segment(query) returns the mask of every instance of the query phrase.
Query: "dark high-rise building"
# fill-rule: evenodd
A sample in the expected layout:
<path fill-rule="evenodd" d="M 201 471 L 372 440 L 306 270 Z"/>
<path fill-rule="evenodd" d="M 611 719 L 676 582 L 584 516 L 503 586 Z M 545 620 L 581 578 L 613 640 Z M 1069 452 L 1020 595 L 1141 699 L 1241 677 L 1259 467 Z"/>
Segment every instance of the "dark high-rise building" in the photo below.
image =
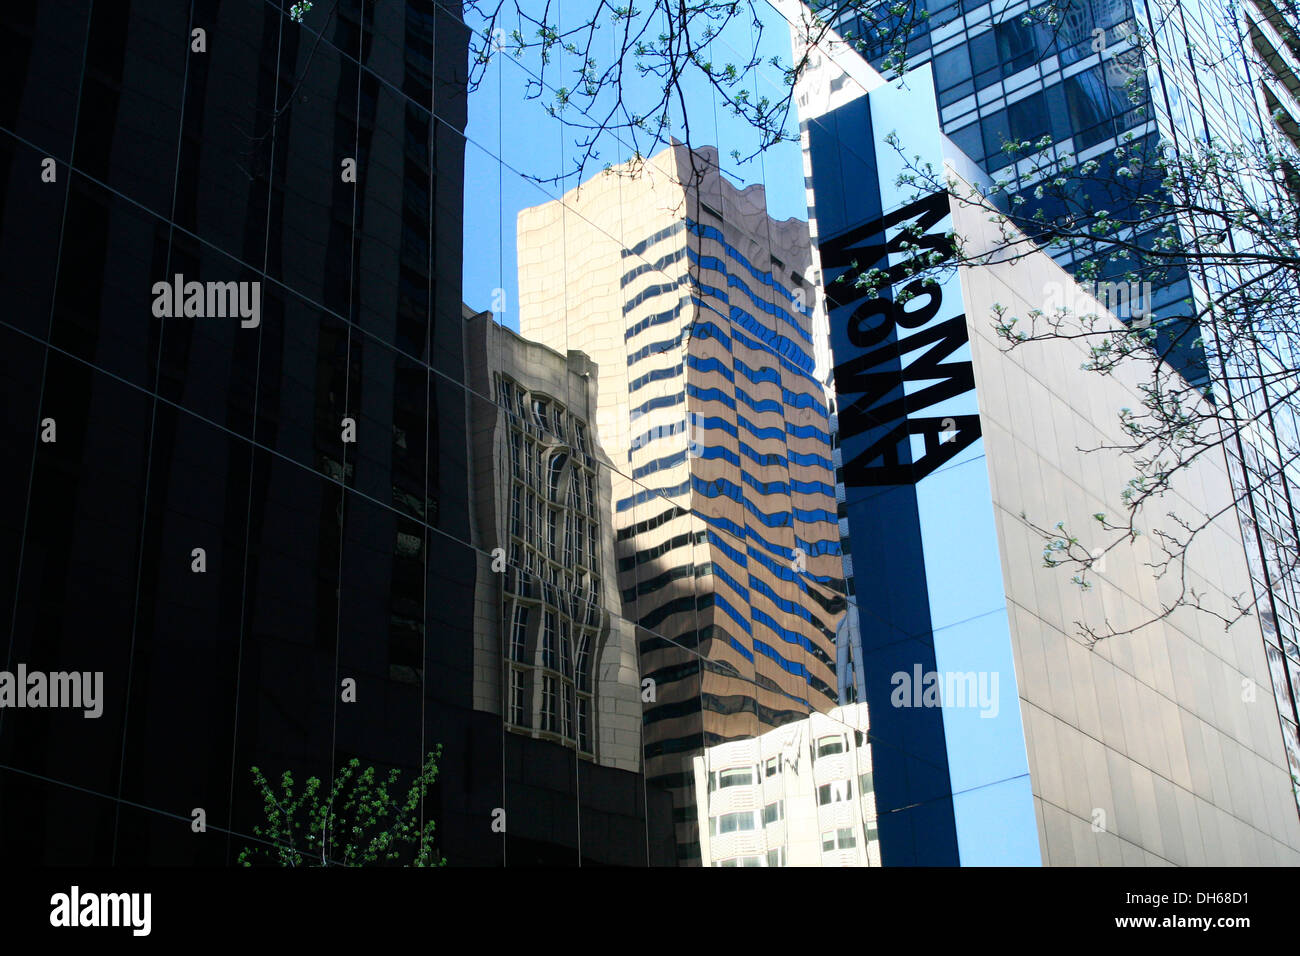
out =
<path fill-rule="evenodd" d="M 403 771 L 401 794 L 427 754 L 441 746 L 438 779 L 423 810 L 436 823 L 436 848 L 451 864 L 646 863 L 671 854 L 670 807 L 658 797 L 660 823 L 647 826 L 635 660 L 625 676 L 610 631 L 628 632 L 614 588 L 612 541 L 603 544 L 610 601 L 579 621 L 569 613 L 575 658 L 540 659 L 526 675 L 553 727 L 519 717 L 508 734 L 500 702 L 484 692 L 485 647 L 500 661 L 501 577 L 491 566 L 493 489 L 472 484 L 495 467 L 493 447 L 470 443 L 470 424 L 505 420 L 483 369 L 503 369 L 486 328 L 462 307 L 463 194 L 469 33 L 456 4 L 345 2 L 311 5 L 242 0 L 94 5 L 88 1 L 8 7 L 2 30 L 7 89 L 0 104 L 0 222 L 6 483 L 0 503 L 0 594 L 6 638 L 0 652 L 0 852 L 6 859 L 50 863 L 232 864 L 266 816 L 251 770 L 329 780 L 349 763 Z M 70 707 L 20 708 L 3 698 L 5 674 L 102 674 L 94 718 Z M 542 597 L 536 586 L 506 595 L 517 604 Z M 513 375 L 538 390 L 535 369 Z M 592 521 L 589 541 L 611 529 Z"/>
<path fill-rule="evenodd" d="M 0 102 L 0 222 L 5 485 L 0 498 L 0 597 L 4 670 L 102 672 L 101 716 L 70 709 L 0 709 L 0 852 L 6 859 L 50 863 L 228 863 L 235 859 L 262 813 L 249 768 L 327 779 L 350 759 L 410 773 L 441 744 L 441 775 L 427 809 L 437 823 L 438 847 L 451 863 L 502 863 L 504 840 L 490 829 L 503 778 L 500 719 L 472 709 L 474 559 L 471 551 L 460 273 L 467 33 L 452 4 L 342 2 L 291 15 L 291 5 L 250 0 L 108 3 L 8 3 L 0 23 L 5 79 Z M 203 809 L 206 833 L 191 827 L 195 809 Z"/>

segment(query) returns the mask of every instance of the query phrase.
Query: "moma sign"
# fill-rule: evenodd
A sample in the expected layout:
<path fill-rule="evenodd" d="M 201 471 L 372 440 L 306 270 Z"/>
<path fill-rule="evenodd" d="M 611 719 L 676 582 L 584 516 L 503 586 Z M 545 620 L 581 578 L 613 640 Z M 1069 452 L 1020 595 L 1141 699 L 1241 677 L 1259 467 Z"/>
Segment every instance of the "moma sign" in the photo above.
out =
<path fill-rule="evenodd" d="M 937 192 L 819 242 L 835 363 L 834 378 L 839 401 L 839 435 L 843 456 L 844 482 L 847 487 L 912 484 L 919 481 L 975 442 L 981 434 L 961 291 L 950 262 L 954 251 L 947 193 Z M 859 278 L 875 269 L 875 293 L 859 285 Z M 927 259 L 928 272 L 918 272 L 915 265 Z M 946 280 L 933 273 L 946 271 Z"/>

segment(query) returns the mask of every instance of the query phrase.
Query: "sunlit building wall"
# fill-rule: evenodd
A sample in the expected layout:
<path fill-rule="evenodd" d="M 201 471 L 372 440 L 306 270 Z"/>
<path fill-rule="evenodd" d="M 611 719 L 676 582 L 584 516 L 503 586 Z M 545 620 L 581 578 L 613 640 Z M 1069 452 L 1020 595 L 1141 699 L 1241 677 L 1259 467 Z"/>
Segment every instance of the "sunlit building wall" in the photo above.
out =
<path fill-rule="evenodd" d="M 927 14 L 907 39 L 908 69 L 932 74 L 941 129 L 957 149 L 990 176 L 1013 183 L 1030 202 L 1043 173 L 1036 149 L 1009 153 L 1006 143 L 1051 141 L 1046 154 L 1081 163 L 1097 161 L 1105 178 L 1134 152 L 1166 143 L 1189 157 L 1211 140 L 1222 148 L 1245 144 L 1250 152 L 1273 136 L 1293 148 L 1299 145 L 1300 44 L 1293 12 L 1269 0 L 1236 5 L 1218 0 L 1069 0 L 1052 6 L 1027 2 L 1001 4 L 978 0 L 923 0 L 913 6 Z M 1300 485 L 1294 436 L 1300 431 L 1292 400 L 1297 362 L 1288 342 L 1223 357 L 1211 331 L 1181 319 L 1158 336 L 1158 347 L 1190 382 L 1231 396 L 1256 427 L 1239 431 L 1224 446 L 1240 501 L 1238 513 L 1269 665 L 1269 684 L 1275 699 L 1292 776 L 1300 781 L 1300 575 L 1296 566 L 1300 528 L 1293 503 Z M 1176 269 L 1138 297 L 1111 295 L 1105 304 L 1125 322 L 1144 314 L 1158 319 L 1185 315 L 1208 302 L 1208 289 L 1233 289 L 1245 280 L 1238 269 L 1213 266 L 1207 270 Z M 833 21 L 865 59 L 883 70 L 893 41 L 874 34 L 853 11 Z M 1192 244 L 1203 224 L 1184 219 L 1177 223 L 1182 242 Z M 1071 270 L 1087 256 L 1076 250 L 1053 251 L 1062 266 Z M 1151 242 L 1165 223 L 1152 219 L 1134 236 L 1136 242 Z M 1127 262 L 1104 263 L 1101 281 L 1122 280 Z M 1148 37 L 1157 54 L 1142 62 L 1138 37 Z M 857 84 L 824 77 L 823 86 L 835 83 L 841 99 Z M 1288 189 L 1300 188 L 1294 165 L 1287 164 Z M 797 21 L 789 2 L 777 1 Z M 830 15 L 830 4 L 812 3 Z"/>

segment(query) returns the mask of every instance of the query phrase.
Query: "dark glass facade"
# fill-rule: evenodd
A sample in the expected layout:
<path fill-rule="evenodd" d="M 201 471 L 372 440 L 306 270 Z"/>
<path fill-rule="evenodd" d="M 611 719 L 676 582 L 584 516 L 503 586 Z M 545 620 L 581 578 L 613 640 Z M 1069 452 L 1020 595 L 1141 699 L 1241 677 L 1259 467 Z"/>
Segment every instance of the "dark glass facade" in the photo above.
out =
<path fill-rule="evenodd" d="M 640 774 L 582 765 L 563 747 L 504 734 L 500 714 L 474 709 L 474 597 L 478 564 L 471 519 L 461 275 L 468 32 L 456 4 L 341 2 L 295 18 L 288 3 L 240 0 L 103 4 L 15 0 L 0 17 L 0 265 L 5 484 L 0 496 L 0 601 L 6 670 L 103 672 L 102 717 L 61 709 L 0 709 L 0 856 L 32 863 L 224 864 L 233 862 L 263 813 L 249 769 L 327 779 L 349 759 L 410 775 L 438 744 L 442 770 L 426 809 L 437 825 L 438 850 L 453 864 L 645 862 L 649 849 L 618 838 L 632 826 L 647 836 Z M 177 277 L 207 283 L 246 283 L 260 293 L 257 318 L 157 314 L 152 287 Z M 579 840 L 578 792 L 591 812 Z M 492 826 L 498 808 L 510 814 L 506 834 Z M 201 807 L 207 832 L 190 826 Z"/>

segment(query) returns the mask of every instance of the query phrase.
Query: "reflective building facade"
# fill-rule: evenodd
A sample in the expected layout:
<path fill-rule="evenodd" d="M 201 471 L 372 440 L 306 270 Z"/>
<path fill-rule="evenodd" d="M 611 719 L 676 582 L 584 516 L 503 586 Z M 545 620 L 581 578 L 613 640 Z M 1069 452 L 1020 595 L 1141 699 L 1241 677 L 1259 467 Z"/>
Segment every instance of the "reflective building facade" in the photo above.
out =
<path fill-rule="evenodd" d="M 558 201 L 519 213 L 520 323 L 524 335 L 584 349 L 600 366 L 599 435 L 614 464 L 613 511 L 624 612 L 637 624 L 642 677 L 651 682 L 645 705 L 646 782 L 674 791 L 683 862 L 699 860 L 691 753 L 788 723 L 837 703 L 835 634 L 845 608 L 826 395 L 814 372 L 808 240 L 805 222 L 771 220 L 761 185 L 738 190 L 719 174 L 716 149 L 674 146 L 639 164 L 600 173 Z"/>
<path fill-rule="evenodd" d="M 249 768 L 327 779 L 349 759 L 409 773 L 440 743 L 444 781 L 430 804 L 444 855 L 462 862 L 499 863 L 502 843 L 481 823 L 501 801 L 500 729 L 472 708 L 474 559 L 470 546 L 460 262 L 466 34 L 452 16 L 415 4 L 343 4 L 300 24 L 276 3 L 9 4 L 2 21 L 7 90 L 0 103 L 0 240 L 3 244 L 6 484 L 1 498 L 5 668 L 104 672 L 104 714 L 95 721 L 58 709 L 0 712 L 0 845 L 6 859 L 51 863 L 232 863 L 263 813 Z M 209 316 L 158 317 L 151 309 L 153 283 L 179 275 L 193 281 L 257 283 L 260 322 Z M 204 811 L 206 832 L 191 829 L 194 808 Z M 355 682 L 355 703 L 344 701 L 343 681 Z"/>
<path fill-rule="evenodd" d="M 838 432 L 854 556 L 882 858 L 889 863 L 1106 865 L 1293 864 L 1300 848 L 1287 746 L 1270 696 L 1245 691 L 1270 686 L 1269 618 L 1247 619 L 1226 632 L 1212 618 L 1186 607 L 1164 615 L 1179 583 L 1152 575 L 1148 545 L 1111 553 L 1088 590 L 1042 566 L 1042 537 L 1025 519 L 1044 514 L 1072 528 L 1114 508 L 1128 465 L 1119 453 L 1118 410 L 1140 402 L 1141 374 L 1133 368 L 1108 378 L 1086 370 L 1087 346 L 1059 339 L 1006 352 L 992 326 L 995 305 L 1025 315 L 1051 288 L 1086 296 L 1044 253 L 951 270 L 934 287 L 909 286 L 902 267 L 919 249 L 943 253 L 951 231 L 975 250 L 996 251 L 1003 241 L 985 210 L 898 185 L 903 160 L 886 138 L 895 132 L 903 151 L 971 183 L 988 175 L 943 134 L 929 75 L 887 85 L 849 49 L 824 54 L 826 75 L 800 92 L 816 254 L 822 273 L 838 397 Z M 1187 575 L 1212 606 L 1227 610 L 1252 579 L 1248 531 L 1237 520 L 1232 462 L 1204 459 L 1178 484 L 1170 512 L 1207 518 L 1208 536 L 1187 557 Z M 1119 629 L 1154 620 L 1139 630 L 1089 647 L 1077 628 L 1104 621 Z M 854 280 L 872 265 L 887 272 L 883 290 L 869 299 Z M 1144 534 L 1170 530 L 1158 515 L 1145 515 Z M 1102 304 L 1090 298 L 1087 307 L 1120 326 Z"/>
<path fill-rule="evenodd" d="M 928 70 L 934 81 L 940 126 L 953 145 L 991 177 L 1010 180 L 1030 202 L 1044 171 L 1025 158 L 1037 151 L 1007 152 L 1006 143 L 1051 140 L 1050 155 L 1100 163 L 1099 184 L 1123 161 L 1115 149 L 1154 150 L 1161 141 L 1188 155 L 1211 140 L 1225 147 L 1264 143 L 1275 130 L 1293 145 L 1300 143 L 1296 101 L 1299 56 L 1292 14 L 1265 0 L 1240 7 L 1212 0 L 1069 0 L 1051 7 L 1024 2 L 1004 5 L 962 0 L 921 0 L 929 17 L 908 42 L 909 69 Z M 1253 596 L 1263 625 L 1270 680 L 1293 775 L 1300 779 L 1300 647 L 1297 630 L 1300 539 L 1294 504 L 1300 473 L 1295 466 L 1297 424 L 1289 395 L 1295 388 L 1291 347 L 1282 339 L 1243 355 L 1222 348 L 1186 315 L 1207 303 L 1207 289 L 1231 289 L 1243 280 L 1228 267 L 1211 266 L 1209 273 L 1174 266 L 1147 294 L 1108 297 L 1106 305 L 1127 322 L 1139 315 L 1184 317 L 1160 335 L 1156 346 L 1188 381 L 1230 395 L 1255 427 L 1241 430 L 1226 443 L 1251 574 Z M 847 15 L 837 21 L 842 33 L 864 40 L 862 52 L 878 67 L 891 55 L 881 40 L 873 42 L 857 16 Z M 1104 265 L 1097 286 L 1119 280 L 1130 264 L 1122 260 Z M 1180 221 L 1177 234 L 1189 248 L 1205 239 L 1195 223 Z M 1132 241 L 1154 242 L 1164 221 L 1153 217 Z M 1155 56 L 1144 64 L 1136 35 L 1153 38 Z M 1054 253 L 1067 270 L 1086 257 L 1082 251 Z"/>
<path fill-rule="evenodd" d="M 965 273 L 943 290 L 943 313 L 909 318 L 875 342 L 852 293 L 828 285 L 913 219 L 929 234 L 975 225 L 938 206 L 903 211 L 875 134 L 904 116 L 925 127 L 921 148 L 965 174 L 978 167 L 938 131 L 959 131 L 1047 88 L 1022 79 L 1013 42 L 994 82 L 977 63 L 933 102 L 888 93 L 865 60 L 828 82 L 820 113 L 789 114 L 785 141 L 747 161 L 755 138 L 708 83 L 687 90 L 693 124 L 670 107 L 667 138 L 649 151 L 625 129 L 596 135 L 600 160 L 581 165 L 584 116 L 546 109 L 558 80 L 527 56 L 475 56 L 487 25 L 457 3 L 340 1 L 291 14 L 289 0 L 14 1 L 0 18 L 0 320 L 5 470 L 0 499 L 0 668 L 104 673 L 103 716 L 58 709 L 0 709 L 0 857 L 34 863 L 231 864 L 264 818 L 250 768 L 328 779 L 351 759 L 409 775 L 440 745 L 440 775 L 425 808 L 450 865 L 865 865 L 919 863 L 1295 862 L 1300 849 L 1275 710 L 1239 706 L 1242 679 L 1269 685 L 1271 661 L 1295 658 L 1281 604 L 1274 638 L 1241 628 L 1226 641 L 1190 619 L 1093 655 L 1070 638 L 1070 620 L 1103 611 L 1121 623 L 1158 606 L 1160 593 L 1129 564 L 1115 568 L 1098 603 L 1042 570 L 1022 509 L 1088 515 L 1118 483 L 1119 465 L 1076 454 L 1134 393 L 1131 381 L 1093 391 L 1070 354 L 1008 360 L 973 317 L 1068 277 L 1044 255 L 1026 274 Z M 1101 61 L 1060 54 L 1055 104 L 1098 138 L 1129 120 L 1091 72 Z M 710 38 L 715 61 L 750 62 L 741 34 L 760 38 L 752 95 L 779 101 L 788 90 L 767 56 L 789 56 L 784 11 L 758 4 L 759 29 Z M 154 285 L 173 280 L 235 285 L 256 295 L 258 317 L 154 312 Z M 1250 586 L 1239 527 L 1228 521 L 1195 571 L 1214 594 Z M 1187 500 L 1216 502 L 1230 483 L 1208 465 Z"/>
<path fill-rule="evenodd" d="M 100 3 L 10 3 L 0 21 L 6 84 L 0 103 L 0 219 L 5 486 L 0 496 L 1 670 L 103 672 L 102 716 L 52 709 L 0 709 L 0 856 L 32 863 L 232 864 L 265 817 L 250 769 L 328 780 L 351 759 L 408 777 L 440 745 L 440 775 L 422 812 L 436 821 L 438 850 L 454 865 L 630 863 L 672 858 L 667 808 L 656 857 L 641 775 L 636 669 L 607 610 L 575 610 L 576 583 L 545 605 L 559 613 L 552 652 L 524 666 L 527 712 L 504 711 L 499 616 L 540 596 L 539 586 L 491 570 L 492 505 L 509 500 L 475 484 L 513 433 L 537 444 L 543 425 L 519 425 L 486 450 L 471 442 L 471 429 L 499 419 L 492 388 L 544 389 L 543 370 L 486 364 L 487 339 L 462 311 L 468 33 L 457 4 L 340 2 L 291 16 L 289 2 Z M 611 524 L 588 499 L 599 453 L 568 393 L 547 412 L 575 447 L 564 477 L 567 527 L 591 546 L 583 585 L 614 599 Z M 159 316 L 152 287 L 176 282 L 236 283 L 259 305 L 257 321 L 202 310 Z M 633 672 L 623 697 L 601 691 L 623 668 Z M 575 653 L 558 654 L 566 631 Z"/>

